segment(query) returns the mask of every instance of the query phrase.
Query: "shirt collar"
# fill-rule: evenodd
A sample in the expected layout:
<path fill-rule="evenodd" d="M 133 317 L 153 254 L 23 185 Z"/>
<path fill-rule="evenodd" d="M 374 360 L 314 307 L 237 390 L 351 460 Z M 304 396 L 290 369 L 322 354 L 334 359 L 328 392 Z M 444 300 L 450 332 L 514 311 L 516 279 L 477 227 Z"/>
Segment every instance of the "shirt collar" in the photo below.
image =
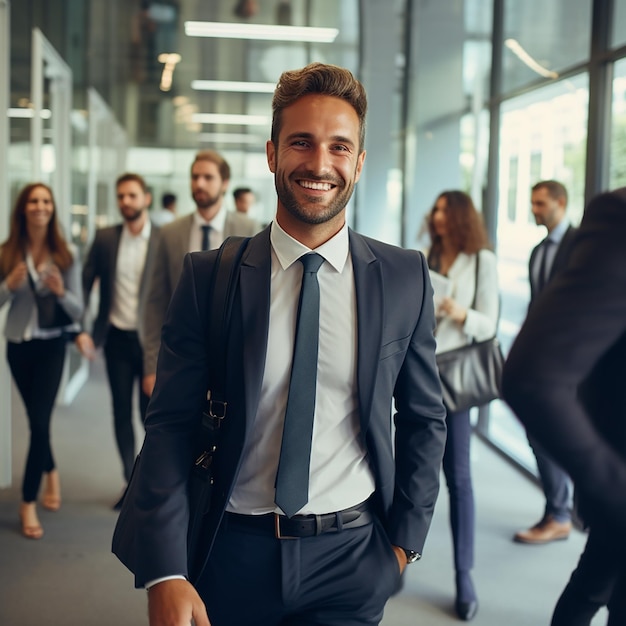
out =
<path fill-rule="evenodd" d="M 209 221 L 203 219 L 203 218 L 197 209 L 194 213 L 194 225 L 198 228 L 203 225 L 209 225 L 215 230 L 219 232 L 224 232 L 225 223 L 226 217 L 226 211 L 221 207 L 217 214 Z"/>
<path fill-rule="evenodd" d="M 282 229 L 275 219 L 271 225 L 270 238 L 272 247 L 284 271 L 302 256 L 310 252 L 310 249 L 292 237 Z M 348 257 L 349 249 L 349 235 L 348 226 L 344 223 L 342 229 L 330 239 L 314 250 L 324 258 L 337 272 L 341 273 Z"/>
<path fill-rule="evenodd" d="M 568 228 L 570 227 L 570 223 L 568 219 L 564 217 L 553 229 L 548 236 L 547 239 L 551 240 L 554 243 L 559 244 Z"/>
<path fill-rule="evenodd" d="M 139 237 L 145 240 L 149 240 L 151 232 L 151 227 L 152 227 L 150 219 L 146 219 L 146 220 L 142 229 L 138 235 L 134 235 L 130 230 L 129 226 L 125 221 L 123 224 L 123 235 L 126 237 Z"/>

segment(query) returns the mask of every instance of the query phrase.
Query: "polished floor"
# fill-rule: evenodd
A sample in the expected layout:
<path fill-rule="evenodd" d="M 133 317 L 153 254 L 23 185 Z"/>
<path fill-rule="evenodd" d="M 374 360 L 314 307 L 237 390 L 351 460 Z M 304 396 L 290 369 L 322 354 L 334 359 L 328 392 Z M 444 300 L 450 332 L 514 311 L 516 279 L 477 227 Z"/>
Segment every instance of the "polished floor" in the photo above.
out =
<path fill-rule="evenodd" d="M 53 420 L 53 444 L 63 483 L 63 507 L 58 513 L 40 512 L 46 535 L 41 541 L 29 541 L 20 536 L 17 516 L 19 490 L 27 436 L 26 422 L 19 396 L 13 391 L 13 416 L 14 485 L 0 492 L 0 626 L 147 626 L 145 593 L 132 589 L 132 578 L 110 553 L 110 539 L 116 516 L 110 507 L 121 489 L 121 471 L 113 441 L 109 397 L 101 361 L 93 365 L 91 378 L 71 406 L 58 406 Z M 548 626 L 553 606 L 584 545 L 585 537 L 576 531 L 568 540 L 545 546 L 524 546 L 511 542 L 513 532 L 536 521 L 543 505 L 539 489 L 478 439 L 474 440 L 472 457 L 477 505 L 477 551 L 475 577 L 481 608 L 473 623 L 479 626 Z M 403 591 L 389 602 L 382 626 L 433 626 L 459 624 L 453 613 L 453 574 L 447 515 L 447 494 L 443 485 L 423 559 L 408 568 Z M 607 621 L 604 611 L 595 618 L 592 626 L 599 626 Z"/>

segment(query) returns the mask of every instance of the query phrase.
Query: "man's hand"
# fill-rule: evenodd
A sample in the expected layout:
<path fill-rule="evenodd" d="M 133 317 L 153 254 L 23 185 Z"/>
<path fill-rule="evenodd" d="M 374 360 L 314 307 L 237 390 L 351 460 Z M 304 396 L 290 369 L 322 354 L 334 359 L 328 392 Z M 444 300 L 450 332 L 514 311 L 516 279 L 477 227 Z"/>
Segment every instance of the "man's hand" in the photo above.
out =
<path fill-rule="evenodd" d="M 153 392 L 156 380 L 156 374 L 148 374 L 143 377 L 142 382 L 142 390 L 147 396 L 151 396 Z"/>
<path fill-rule="evenodd" d="M 393 545 L 392 547 L 396 555 L 399 564 L 400 574 L 402 574 L 407 565 L 407 557 L 405 552 L 403 548 Z"/>
<path fill-rule="evenodd" d="M 187 580 L 173 579 L 158 583 L 149 589 L 148 596 L 149 622 L 150 626 L 190 626 L 192 618 L 196 626 L 210 626 L 210 624 L 204 603 L 193 586 Z"/>

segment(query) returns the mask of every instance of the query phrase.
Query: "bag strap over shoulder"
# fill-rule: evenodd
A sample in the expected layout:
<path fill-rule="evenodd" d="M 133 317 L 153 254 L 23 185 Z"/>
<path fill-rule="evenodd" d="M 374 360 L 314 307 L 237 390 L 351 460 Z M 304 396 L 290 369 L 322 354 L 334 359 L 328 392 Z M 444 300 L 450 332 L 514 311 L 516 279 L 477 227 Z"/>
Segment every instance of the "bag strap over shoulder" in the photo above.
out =
<path fill-rule="evenodd" d="M 250 238 L 242 237 L 228 237 L 219 248 L 210 288 L 209 320 L 207 336 L 207 347 L 210 348 L 211 358 L 209 358 L 209 388 L 207 394 L 208 405 L 207 410 L 209 416 L 220 419 L 224 418 L 226 411 L 225 388 L 225 379 L 226 369 L 225 365 L 228 330 L 236 288 L 238 282 L 241 260 Z"/>

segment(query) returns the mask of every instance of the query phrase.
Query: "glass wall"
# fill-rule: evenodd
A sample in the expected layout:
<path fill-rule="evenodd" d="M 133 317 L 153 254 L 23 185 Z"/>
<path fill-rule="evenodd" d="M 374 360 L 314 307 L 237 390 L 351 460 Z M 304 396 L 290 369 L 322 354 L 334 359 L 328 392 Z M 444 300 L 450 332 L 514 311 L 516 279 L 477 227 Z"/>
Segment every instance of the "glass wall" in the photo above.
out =
<path fill-rule="evenodd" d="M 591 30 L 592 0 L 526 0 L 522 2 L 515 0 L 504 0 L 504 45 L 502 51 L 502 68 L 503 74 L 502 89 L 505 93 L 537 82 L 544 78 L 556 78 L 561 71 L 588 60 L 591 38 Z"/>
<path fill-rule="evenodd" d="M 610 188 L 626 187 L 626 59 L 622 59 L 615 64 L 613 83 L 611 142 L 610 171 Z"/>

